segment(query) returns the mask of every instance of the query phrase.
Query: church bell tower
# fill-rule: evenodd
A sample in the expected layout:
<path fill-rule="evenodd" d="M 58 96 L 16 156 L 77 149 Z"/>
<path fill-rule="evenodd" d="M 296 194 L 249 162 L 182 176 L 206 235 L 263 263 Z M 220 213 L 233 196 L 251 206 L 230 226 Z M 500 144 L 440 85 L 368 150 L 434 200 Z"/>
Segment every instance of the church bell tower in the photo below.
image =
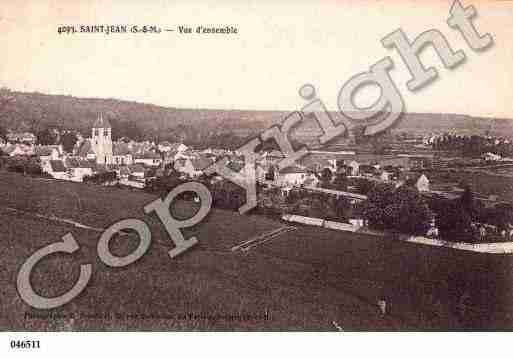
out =
<path fill-rule="evenodd" d="M 96 155 L 96 162 L 100 164 L 108 164 L 112 163 L 112 158 L 113 154 L 112 150 L 111 127 L 109 121 L 103 118 L 101 113 L 93 125 L 92 132 L 91 144 L 92 148 Z"/>

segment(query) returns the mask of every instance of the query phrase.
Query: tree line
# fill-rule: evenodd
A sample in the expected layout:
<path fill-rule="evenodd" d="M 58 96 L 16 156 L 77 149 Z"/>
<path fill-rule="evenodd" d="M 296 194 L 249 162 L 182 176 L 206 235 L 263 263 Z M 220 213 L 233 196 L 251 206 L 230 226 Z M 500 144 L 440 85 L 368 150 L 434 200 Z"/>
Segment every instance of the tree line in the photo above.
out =
<path fill-rule="evenodd" d="M 513 157 L 513 143 L 510 142 L 502 138 L 495 138 L 487 136 L 474 135 L 470 136 L 452 135 L 444 135 L 433 140 L 432 146 L 434 150 L 451 151 L 458 151 L 462 156 L 471 157 L 480 157 L 485 153 L 490 152 L 505 157 Z"/>

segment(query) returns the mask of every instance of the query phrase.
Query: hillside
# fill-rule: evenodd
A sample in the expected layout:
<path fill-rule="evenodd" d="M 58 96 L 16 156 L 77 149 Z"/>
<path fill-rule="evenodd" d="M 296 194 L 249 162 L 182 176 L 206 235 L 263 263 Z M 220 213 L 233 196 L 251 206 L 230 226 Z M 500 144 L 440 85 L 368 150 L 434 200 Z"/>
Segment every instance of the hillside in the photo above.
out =
<path fill-rule="evenodd" d="M 121 136 L 178 140 L 194 143 L 202 140 L 207 136 L 217 135 L 224 133 L 245 137 L 281 121 L 289 114 L 285 111 L 217 110 L 199 109 L 180 109 L 122 100 L 112 99 L 81 98 L 59 95 L 48 95 L 39 93 L 7 92 L 3 89 L 2 98 L 8 97 L 12 100 L 0 105 L 0 126 L 12 130 L 27 130 L 36 132 L 47 127 L 54 127 L 64 129 L 74 129 L 87 134 L 99 112 L 112 123 L 114 137 Z M 433 132 L 454 131 L 462 133 L 471 133 L 484 134 L 488 131 L 495 136 L 510 136 L 513 132 L 513 121 L 508 119 L 477 118 L 465 115 L 447 114 L 408 113 L 404 115 L 401 121 L 394 130 L 422 134 Z M 310 124 L 300 129 L 303 135 L 314 135 L 316 129 Z M 332 113 L 335 118 L 338 114 Z"/>

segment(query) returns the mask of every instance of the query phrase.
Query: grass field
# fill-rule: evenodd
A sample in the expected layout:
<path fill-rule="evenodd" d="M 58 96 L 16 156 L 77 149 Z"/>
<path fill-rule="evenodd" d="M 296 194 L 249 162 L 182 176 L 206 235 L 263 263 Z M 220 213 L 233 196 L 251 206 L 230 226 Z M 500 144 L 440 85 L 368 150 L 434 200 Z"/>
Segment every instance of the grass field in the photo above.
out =
<path fill-rule="evenodd" d="M 232 247 L 253 237 L 284 227 L 283 223 L 258 216 L 242 216 L 233 212 L 214 209 L 203 222 L 186 231 L 186 236 L 196 235 L 200 244 L 178 257 L 170 260 L 167 252 L 174 247 L 157 219 L 144 215 L 142 207 L 156 198 L 143 192 L 29 178 L 0 171 L 0 330 L 321 330 L 336 330 L 335 324 L 346 330 L 382 330 L 459 329 L 474 325 L 475 321 L 467 323 L 455 316 L 445 295 L 451 285 L 449 272 L 466 273 L 475 280 L 496 283 L 489 278 L 511 279 L 511 259 L 504 257 L 469 256 L 446 249 L 400 243 L 360 234 L 350 234 L 312 227 L 299 227 L 247 251 L 231 251 Z M 152 246 L 139 261 L 123 268 L 109 268 L 99 260 L 95 249 L 100 233 L 49 220 L 34 217 L 30 212 L 66 218 L 94 227 L 104 228 L 115 221 L 130 217 L 143 218 L 152 230 Z M 24 261 L 39 248 L 58 241 L 67 232 L 71 231 L 82 248 L 72 255 L 55 255 L 42 261 L 33 273 L 32 282 L 36 291 L 45 296 L 56 296 L 68 290 L 78 277 L 80 263 L 92 263 L 93 269 L 92 280 L 84 291 L 70 303 L 49 312 L 30 308 L 19 298 L 15 287 L 17 272 Z M 111 249 L 116 255 L 126 255 L 138 245 L 125 237 L 112 242 Z M 187 313 L 217 315 L 249 314 L 260 318 L 236 320 L 182 316 Z M 490 300 L 498 285 L 479 285 L 483 293 L 479 300 Z M 379 298 L 386 298 L 392 311 L 383 317 L 375 304 Z M 194 205 L 189 202 L 180 202 L 172 209 L 183 214 L 194 212 Z M 501 310 L 493 325 L 504 328 L 511 318 Z M 474 264 L 482 273 L 476 277 L 470 270 Z M 5 208 L 15 208 L 29 213 L 17 214 Z M 53 314 L 54 319 L 40 317 Z"/>
<path fill-rule="evenodd" d="M 231 247 L 253 236 L 281 227 L 282 223 L 255 216 L 241 216 L 232 212 L 214 210 L 205 221 L 189 231 L 188 235 L 195 234 L 200 240 L 198 247 L 171 261 L 166 252 L 173 247 L 157 220 L 142 215 L 142 207 L 154 196 L 139 192 L 28 178 L 9 173 L 0 173 L 0 193 L 2 208 L 11 207 L 68 218 L 91 226 L 100 227 L 126 217 L 143 217 L 152 227 L 153 241 L 149 251 L 138 262 L 121 269 L 108 268 L 97 258 L 96 247 L 99 233 L 27 215 L 15 215 L 6 209 L 0 210 L 0 280 L 1 300 L 0 329 L 23 330 L 122 330 L 126 329 L 205 330 L 336 330 L 333 321 L 346 330 L 369 330 L 400 329 L 402 324 L 397 320 L 380 316 L 369 288 L 366 299 L 344 291 L 341 285 L 333 285 L 334 277 L 323 277 L 323 271 L 336 273 L 332 262 L 322 266 L 324 251 L 319 252 L 316 260 L 298 260 L 252 250 L 244 253 L 232 252 Z M 17 273 L 22 263 L 39 248 L 55 242 L 70 230 L 82 248 L 73 255 L 53 255 L 39 264 L 33 274 L 32 282 L 36 291 L 45 296 L 56 296 L 68 290 L 77 278 L 79 263 L 91 263 L 93 267 L 93 279 L 79 297 L 62 307 L 51 311 L 55 319 L 33 318 L 48 315 L 47 311 L 32 309 L 19 298 L 15 286 Z M 250 320 L 238 320 L 179 317 L 184 313 L 207 314 L 211 315 L 244 314 L 268 316 Z M 120 240 L 113 242 L 112 251 L 118 255 L 127 254 L 138 244 Z M 184 211 L 189 210 L 190 204 L 183 202 L 177 206 Z M 153 318 L 125 318 L 130 315 L 145 315 Z M 92 318 L 109 313 L 110 318 Z M 115 313 L 125 315 L 117 320 Z"/>

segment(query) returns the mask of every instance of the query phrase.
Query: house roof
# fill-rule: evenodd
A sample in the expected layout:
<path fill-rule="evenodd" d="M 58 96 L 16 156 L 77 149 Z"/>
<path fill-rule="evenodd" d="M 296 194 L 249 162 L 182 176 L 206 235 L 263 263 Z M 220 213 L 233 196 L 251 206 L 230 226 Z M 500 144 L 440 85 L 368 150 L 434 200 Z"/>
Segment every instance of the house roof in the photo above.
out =
<path fill-rule="evenodd" d="M 277 150 L 275 150 L 271 151 L 268 155 L 268 157 L 281 158 L 282 158 L 284 157 L 283 153 Z"/>
<path fill-rule="evenodd" d="M 135 159 L 159 159 L 161 158 L 160 155 L 154 152 L 148 151 L 144 151 L 146 152 L 139 153 L 135 155 L 134 156 Z"/>
<path fill-rule="evenodd" d="M 175 168 L 177 168 L 184 167 L 185 165 L 187 160 L 183 158 L 182 158 L 175 160 L 175 166 L 174 164 Z"/>
<path fill-rule="evenodd" d="M 9 154 L 13 152 L 15 150 L 16 146 L 12 144 L 8 144 L 10 145 L 5 146 L 2 150 L 4 153 Z"/>
<path fill-rule="evenodd" d="M 303 173 L 307 173 L 307 171 L 305 168 L 301 168 L 296 166 L 290 166 L 279 171 L 280 174 L 286 174 Z"/>
<path fill-rule="evenodd" d="M 90 140 L 84 140 L 80 145 L 77 151 L 77 155 L 81 157 L 85 157 L 89 154 L 95 154 L 93 150 L 91 145 Z"/>
<path fill-rule="evenodd" d="M 66 168 L 61 160 L 50 160 L 49 163 L 53 172 L 66 172 Z"/>
<path fill-rule="evenodd" d="M 425 174 L 421 173 L 407 173 L 406 176 L 405 180 L 405 184 L 408 185 L 415 186 L 418 182 L 420 179 L 425 178 L 429 183 L 429 180 Z"/>
<path fill-rule="evenodd" d="M 123 142 L 114 142 L 113 145 L 113 155 L 116 156 L 124 156 L 130 154 L 130 150 L 128 144 L 127 144 Z"/>
<path fill-rule="evenodd" d="M 375 172 L 376 170 L 377 169 L 373 166 L 365 164 L 363 164 L 359 166 L 359 171 L 362 172 Z"/>
<path fill-rule="evenodd" d="M 99 164 L 95 163 L 94 162 L 93 167 L 94 172 L 113 172 L 119 169 L 119 166 L 115 164 Z"/>
<path fill-rule="evenodd" d="M 95 167 L 93 163 L 87 160 L 80 159 L 78 158 L 69 157 L 65 160 L 66 166 L 66 167 L 71 168 L 89 168 L 93 169 Z"/>
<path fill-rule="evenodd" d="M 136 172 L 145 172 L 145 167 L 140 164 L 132 164 L 128 166 L 128 168 L 131 173 Z"/>
<path fill-rule="evenodd" d="M 56 146 L 36 146 L 34 149 L 34 151 L 35 155 L 42 156 L 49 156 L 51 155 L 53 150 L 57 150 L 58 152 L 58 147 Z"/>
<path fill-rule="evenodd" d="M 3 148 L 2 151 L 7 154 L 11 154 L 13 151 L 18 150 L 25 154 L 26 154 L 30 153 L 31 149 L 30 147 L 22 146 L 24 145 L 14 144 L 15 145 L 11 144 L 12 145 L 8 145 Z"/>
<path fill-rule="evenodd" d="M 181 143 L 172 143 L 171 145 L 170 143 L 170 148 L 172 151 L 176 151 L 178 150 L 181 145 L 182 147 L 182 145 L 186 147 L 187 150 L 187 146 L 186 146 Z"/>
<path fill-rule="evenodd" d="M 129 148 L 133 154 L 140 154 L 149 151 L 152 146 L 151 144 L 145 142 L 143 143 L 134 143 L 129 146 Z"/>
<path fill-rule="evenodd" d="M 34 139 L 36 138 L 35 134 L 28 132 L 21 132 L 17 133 L 11 133 L 7 134 L 8 139 L 9 138 L 16 139 L 20 139 L 27 138 Z"/>
<path fill-rule="evenodd" d="M 195 158 L 194 157 L 191 161 L 193 166 L 196 170 L 203 170 L 210 166 L 213 163 L 211 159 L 205 156 L 199 156 Z"/>
<path fill-rule="evenodd" d="M 315 186 L 315 184 L 319 181 L 314 177 L 306 179 L 304 183 L 303 182 L 304 186 Z"/>

